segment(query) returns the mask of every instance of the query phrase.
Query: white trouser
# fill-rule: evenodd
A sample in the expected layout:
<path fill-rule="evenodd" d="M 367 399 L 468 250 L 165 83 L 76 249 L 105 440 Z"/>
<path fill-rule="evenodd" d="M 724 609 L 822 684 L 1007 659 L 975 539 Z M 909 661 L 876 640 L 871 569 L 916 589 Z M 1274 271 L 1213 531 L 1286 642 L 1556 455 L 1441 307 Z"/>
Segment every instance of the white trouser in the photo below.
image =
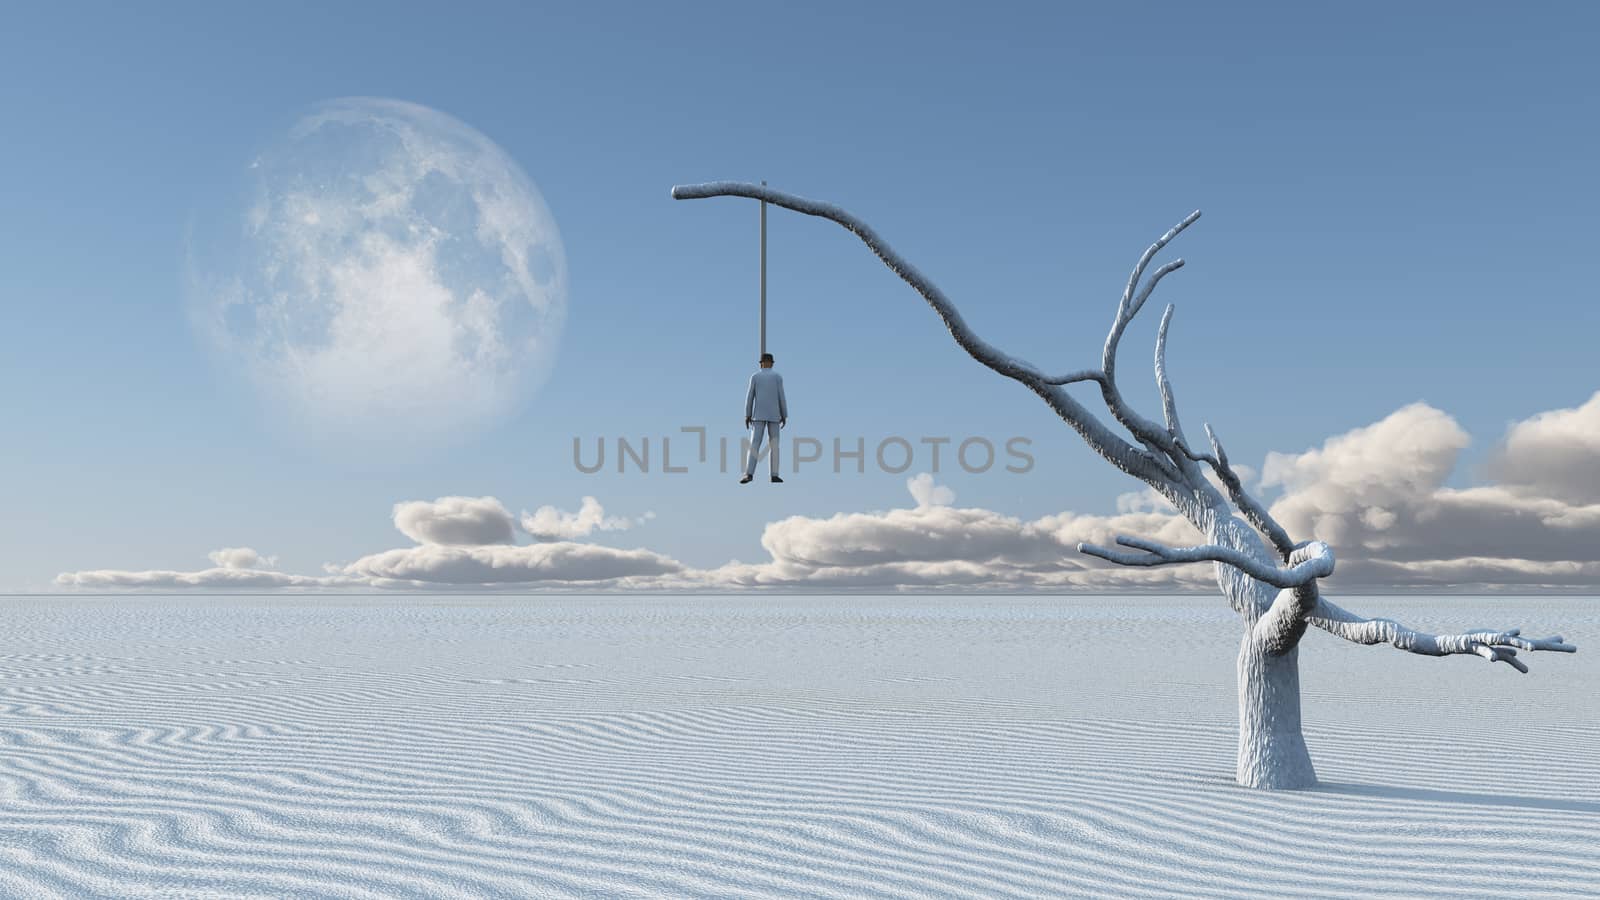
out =
<path fill-rule="evenodd" d="M 779 472 L 779 423 L 775 421 L 754 420 L 751 424 L 750 448 L 744 474 L 752 477 L 761 450 L 764 436 L 770 435 L 770 471 L 775 477 Z"/>

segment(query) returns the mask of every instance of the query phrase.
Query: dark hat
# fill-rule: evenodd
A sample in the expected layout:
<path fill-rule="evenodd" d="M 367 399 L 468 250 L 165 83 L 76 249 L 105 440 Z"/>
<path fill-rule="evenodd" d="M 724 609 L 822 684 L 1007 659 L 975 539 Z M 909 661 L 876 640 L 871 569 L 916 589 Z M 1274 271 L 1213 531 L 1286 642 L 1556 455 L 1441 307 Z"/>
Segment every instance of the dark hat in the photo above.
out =
<path fill-rule="evenodd" d="M 770 353 L 762 353 L 760 357 L 760 362 L 775 362 L 773 355 Z"/>

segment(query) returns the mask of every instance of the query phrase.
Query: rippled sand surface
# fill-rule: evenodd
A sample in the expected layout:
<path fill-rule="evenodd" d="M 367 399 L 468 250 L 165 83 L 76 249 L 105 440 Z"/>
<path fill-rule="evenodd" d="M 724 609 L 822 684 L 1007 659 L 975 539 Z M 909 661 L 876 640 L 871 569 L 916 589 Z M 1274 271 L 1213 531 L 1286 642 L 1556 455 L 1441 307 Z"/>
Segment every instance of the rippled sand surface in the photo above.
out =
<path fill-rule="evenodd" d="M 1565 635 L 1579 654 L 1532 654 L 1530 676 L 1474 657 L 1431 659 L 1311 633 L 1301 650 L 1307 736 L 1324 786 L 1312 792 L 1261 793 L 1233 785 L 1235 621 L 1219 598 L 793 597 L 280 598 L 273 597 L 0 598 L 0 897 L 587 897 L 1564 896 L 1600 893 L 1600 599 L 1569 598 L 1342 598 L 1347 608 L 1434 628 L 1507 627 Z"/>

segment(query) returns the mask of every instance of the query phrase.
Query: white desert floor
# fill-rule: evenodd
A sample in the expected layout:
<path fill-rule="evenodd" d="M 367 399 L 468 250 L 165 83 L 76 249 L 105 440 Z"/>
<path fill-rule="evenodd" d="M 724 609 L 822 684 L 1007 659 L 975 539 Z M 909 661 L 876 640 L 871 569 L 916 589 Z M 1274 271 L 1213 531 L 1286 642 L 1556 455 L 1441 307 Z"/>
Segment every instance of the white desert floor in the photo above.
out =
<path fill-rule="evenodd" d="M 1341 597 L 1347 608 L 1443 629 L 1492 626 L 1566 635 L 1579 654 L 1532 653 L 1530 675 L 1474 657 L 1427 658 L 1310 633 L 1301 651 L 1307 737 L 1324 786 L 1311 792 L 1260 793 L 1233 784 L 1235 623 L 1220 598 L 807 597 L 275 598 L 270 597 L 0 598 L 0 897 L 242 897 L 1281 896 L 1600 896 L 1600 599 Z"/>

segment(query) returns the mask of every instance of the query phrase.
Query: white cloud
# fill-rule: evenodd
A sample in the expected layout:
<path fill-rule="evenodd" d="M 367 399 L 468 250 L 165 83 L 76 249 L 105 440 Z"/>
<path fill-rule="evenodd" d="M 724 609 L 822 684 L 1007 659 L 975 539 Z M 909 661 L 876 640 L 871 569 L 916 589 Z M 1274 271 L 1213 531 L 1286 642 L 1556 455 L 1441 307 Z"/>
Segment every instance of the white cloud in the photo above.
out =
<path fill-rule="evenodd" d="M 906 485 L 917 505 L 913 508 L 863 513 L 842 513 L 826 518 L 794 516 L 767 525 L 761 541 L 771 560 L 760 564 L 732 564 L 698 573 L 707 586 L 768 587 L 1002 590 L 1136 587 L 1154 589 L 1212 585 L 1210 566 L 1132 570 L 1112 566 L 1077 552 L 1078 542 L 1112 543 L 1116 534 L 1135 533 L 1177 543 L 1194 543 L 1199 535 L 1183 520 L 1170 511 L 1129 511 L 1115 516 L 1053 515 L 1029 521 L 980 508 L 954 508 L 952 491 L 934 484 L 930 474 L 911 478 Z"/>
<path fill-rule="evenodd" d="M 277 557 L 265 557 L 250 548 L 223 548 L 209 553 L 208 558 L 218 567 L 230 569 L 272 569 L 276 567 Z"/>
<path fill-rule="evenodd" d="M 1280 488 L 1270 513 L 1298 540 L 1320 539 L 1334 544 L 1340 563 L 1330 586 L 1337 589 L 1579 587 L 1600 585 L 1600 472 L 1600 398 L 1577 409 L 1545 413 L 1513 425 L 1496 463 L 1510 482 L 1457 489 L 1444 487 L 1470 437 L 1448 414 L 1422 403 L 1408 405 L 1375 423 L 1329 438 L 1322 446 L 1295 454 L 1269 453 L 1258 481 L 1249 467 L 1234 466 L 1251 490 Z M 771 560 L 761 564 L 732 564 L 707 572 L 707 581 L 738 586 L 1036 589 L 1064 588 L 1213 589 L 1213 567 L 1203 565 L 1138 569 L 1109 566 L 1076 553 L 1078 541 L 1110 545 L 1117 534 L 1133 534 L 1180 546 L 1201 538 L 1157 493 L 1145 488 L 1120 495 L 1114 517 L 1065 513 L 1028 522 L 987 510 L 954 508 L 951 497 L 924 475 L 907 482 L 917 507 L 877 513 L 843 513 L 827 518 L 792 517 L 768 525 L 761 541 Z"/>
<path fill-rule="evenodd" d="M 1153 489 L 1147 487 L 1142 489 L 1119 494 L 1116 500 L 1116 508 L 1119 513 L 1157 512 L 1172 512 L 1173 508 L 1170 502 Z"/>
<path fill-rule="evenodd" d="M 90 589 L 215 589 L 320 588 L 357 586 L 345 579 L 293 575 L 271 571 L 219 568 L 191 572 L 164 570 L 133 571 L 111 570 L 93 570 L 65 573 L 57 576 L 55 583 L 62 587 Z"/>
<path fill-rule="evenodd" d="M 276 557 L 264 557 L 250 548 L 225 548 L 207 554 L 216 567 L 194 571 L 158 570 L 129 571 L 121 570 L 92 570 L 64 573 L 57 576 L 55 583 L 61 587 L 82 589 L 145 590 L 210 589 L 218 590 L 331 588 L 350 586 L 349 580 L 341 576 L 305 576 L 269 571 L 276 561 Z"/>
<path fill-rule="evenodd" d="M 341 572 L 361 584 L 376 587 L 457 587 L 486 586 L 565 587 L 579 585 L 593 587 L 682 571 L 682 565 L 669 557 L 644 549 L 626 550 L 569 541 L 523 545 L 446 546 L 430 544 L 372 554 L 342 567 Z"/>
<path fill-rule="evenodd" d="M 929 506 L 948 506 L 953 504 L 955 495 L 950 487 L 935 484 L 932 474 L 924 472 L 916 475 L 907 481 L 907 486 L 919 508 Z"/>
<path fill-rule="evenodd" d="M 467 545 L 511 544 L 513 540 L 513 519 L 511 514 L 497 498 L 449 496 L 432 501 L 412 501 L 397 503 L 392 510 L 395 527 L 403 534 L 422 544 Z"/>
<path fill-rule="evenodd" d="M 1334 546 L 1340 562 L 1329 586 L 1593 586 L 1600 557 L 1600 506 L 1578 489 L 1587 448 L 1600 445 L 1600 419 L 1585 410 L 1600 407 L 1593 399 L 1585 408 L 1546 413 L 1513 425 L 1496 465 L 1514 482 L 1455 489 L 1444 486 L 1469 438 L 1450 416 L 1425 404 L 1408 405 L 1375 424 L 1348 432 L 1300 454 L 1268 454 L 1262 483 L 1285 489 L 1270 511 L 1295 538 L 1325 540 Z M 1550 462 L 1542 469 L 1533 460 Z"/>
<path fill-rule="evenodd" d="M 157 570 L 90 570 L 63 573 L 56 578 L 57 586 L 79 589 L 330 589 L 334 588 L 429 589 L 533 589 L 649 587 L 652 579 L 688 571 L 679 561 L 646 549 L 618 549 L 563 539 L 600 530 L 620 530 L 654 516 L 650 512 L 636 519 L 607 518 L 595 498 L 586 497 L 579 513 L 564 513 L 547 506 L 524 520 L 547 523 L 544 542 L 521 546 L 513 544 L 514 517 L 497 498 L 449 496 L 433 500 L 396 503 L 392 511 L 395 526 L 419 545 L 373 553 L 349 563 L 325 563 L 322 576 L 296 575 L 268 570 L 277 561 L 248 548 L 225 548 L 208 554 L 217 567 L 195 571 Z"/>
<path fill-rule="evenodd" d="M 1580 503 L 1600 503 L 1600 390 L 1580 407 L 1545 412 L 1513 425 L 1488 469 L 1499 483 L 1511 489 L 1536 496 L 1557 497 Z"/>
<path fill-rule="evenodd" d="M 1324 446 L 1298 454 L 1268 453 L 1261 481 L 1264 487 L 1282 486 L 1286 493 L 1269 510 L 1292 535 L 1313 535 L 1339 549 L 1361 542 L 1387 530 L 1367 525 L 1369 518 L 1378 523 L 1390 522 L 1396 508 L 1424 495 L 1444 482 L 1470 438 L 1448 415 L 1423 403 L 1406 406 L 1378 422 L 1326 440 Z"/>
<path fill-rule="evenodd" d="M 843 512 L 827 517 L 791 516 L 768 524 L 760 538 L 767 560 L 698 569 L 648 549 L 619 549 L 578 541 L 597 532 L 623 530 L 647 518 L 611 517 L 594 497 L 585 497 L 577 513 L 544 506 L 520 518 L 535 544 L 515 545 L 512 516 L 496 497 L 451 497 L 395 505 L 395 525 L 420 545 L 374 553 L 347 564 L 327 565 L 323 576 L 298 576 L 269 570 L 272 560 L 244 547 L 213 552 L 216 568 L 196 572 L 95 570 L 61 574 L 58 585 L 80 588 L 303 588 L 744 590 L 758 588 L 844 590 L 1216 590 L 1213 565 L 1121 568 L 1076 552 L 1079 541 L 1108 545 L 1123 533 L 1177 545 L 1196 543 L 1201 536 L 1161 498 L 1146 489 L 1121 495 L 1115 515 L 1055 514 L 1027 520 L 986 509 L 956 507 L 954 491 L 921 473 L 905 482 L 914 506 L 873 512 Z M 1339 556 L 1334 589 L 1593 589 L 1600 584 L 1600 504 L 1583 491 L 1600 430 L 1599 400 L 1581 407 L 1536 416 L 1512 426 L 1494 464 L 1506 481 L 1461 489 L 1444 487 L 1469 437 L 1449 415 L 1419 402 L 1301 453 L 1269 453 L 1258 486 L 1279 491 L 1270 511 L 1296 539 L 1329 541 Z"/>
<path fill-rule="evenodd" d="M 550 505 L 541 506 L 532 513 L 524 511 L 521 516 L 521 525 L 524 531 L 538 541 L 568 540 L 587 536 L 596 531 L 616 531 L 625 530 L 654 517 L 653 511 L 636 518 L 606 516 L 602 505 L 593 496 L 583 496 L 580 508 L 576 513 L 567 512 Z"/>

